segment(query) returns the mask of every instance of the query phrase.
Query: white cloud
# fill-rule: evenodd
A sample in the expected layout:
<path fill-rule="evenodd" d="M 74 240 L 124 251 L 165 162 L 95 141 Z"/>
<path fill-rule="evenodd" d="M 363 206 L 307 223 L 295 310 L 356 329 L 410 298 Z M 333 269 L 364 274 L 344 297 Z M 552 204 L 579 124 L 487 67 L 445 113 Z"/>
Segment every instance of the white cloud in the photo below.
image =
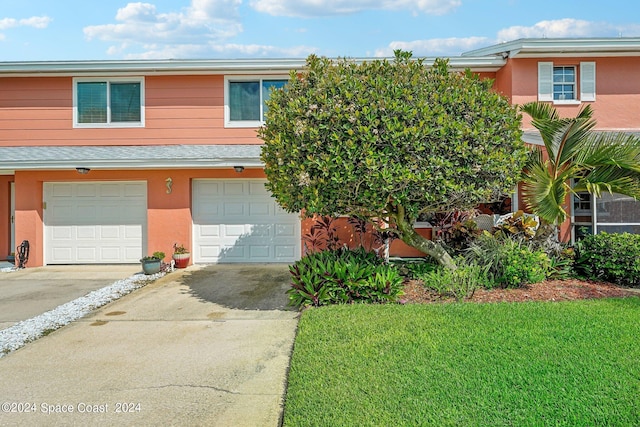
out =
<path fill-rule="evenodd" d="M 210 46 L 211 50 L 233 57 L 282 57 L 303 58 L 313 53 L 317 52 L 317 48 L 306 46 L 298 46 L 286 48 L 275 46 L 254 44 L 250 45 L 234 44 L 227 44 L 214 46 Z"/>
<path fill-rule="evenodd" d="M 625 36 L 635 36 L 640 35 L 640 25 L 635 24 L 629 25 L 615 25 L 604 22 L 597 22 L 567 18 L 564 19 L 541 21 L 531 26 L 513 26 L 502 30 L 497 33 L 497 42 L 509 41 L 521 38 L 534 38 L 575 37 L 616 37 L 620 35 Z"/>
<path fill-rule="evenodd" d="M 344 0 L 252 0 L 250 4 L 256 11 L 276 16 L 286 16 L 311 17 L 352 14 L 366 10 L 409 10 L 415 13 L 425 13 L 435 15 L 443 15 L 460 6 L 462 0 Z"/>
<path fill-rule="evenodd" d="M 604 22 L 597 22 L 567 18 L 565 19 L 541 21 L 531 26 L 514 26 L 500 30 L 494 40 L 484 37 L 451 38 L 431 39 L 408 41 L 392 41 L 388 46 L 375 50 L 374 57 L 393 57 L 393 50 L 400 49 L 413 52 L 414 56 L 454 56 L 464 52 L 498 43 L 522 38 L 597 37 L 640 36 L 640 24 L 616 25 Z"/>
<path fill-rule="evenodd" d="M 107 49 L 110 54 L 123 53 L 132 49 L 141 48 L 145 52 L 138 54 L 129 54 L 139 57 L 166 55 L 171 58 L 186 57 L 198 52 L 204 52 L 207 45 L 212 42 L 222 42 L 242 32 L 242 26 L 239 19 L 238 8 L 241 4 L 241 0 L 192 0 L 190 6 L 179 12 L 159 13 L 155 5 L 148 3 L 130 3 L 118 10 L 115 17 L 117 23 L 84 27 L 84 33 L 88 40 L 95 39 L 116 43 Z M 164 41 L 166 46 L 159 46 Z"/>
<path fill-rule="evenodd" d="M 0 30 L 4 30 L 17 27 L 31 27 L 35 28 L 40 29 L 46 28 L 52 20 L 52 18 L 45 16 L 33 16 L 33 17 L 22 19 L 6 18 L 0 19 Z"/>
<path fill-rule="evenodd" d="M 399 49 L 413 52 L 414 57 L 431 57 L 444 55 L 449 56 L 457 55 L 465 51 L 474 49 L 488 44 L 489 40 L 485 37 L 470 37 L 466 38 L 452 38 L 430 39 L 410 41 L 394 41 L 390 43 L 388 47 L 376 50 L 374 56 L 379 57 L 392 57 L 394 50 Z"/>

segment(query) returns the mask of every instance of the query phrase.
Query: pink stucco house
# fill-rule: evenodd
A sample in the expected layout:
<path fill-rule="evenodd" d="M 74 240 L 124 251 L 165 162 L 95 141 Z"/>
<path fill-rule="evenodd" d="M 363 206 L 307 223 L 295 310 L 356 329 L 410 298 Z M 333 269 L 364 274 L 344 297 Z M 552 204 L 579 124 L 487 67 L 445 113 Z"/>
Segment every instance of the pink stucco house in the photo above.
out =
<path fill-rule="evenodd" d="M 142 255 L 158 250 L 170 253 L 174 243 L 183 244 L 192 251 L 192 262 L 290 262 L 300 258 L 303 225 L 298 216 L 281 211 L 264 188 L 264 175 L 259 157 L 261 141 L 255 136 L 262 119 L 264 100 L 270 87 L 284 84 L 290 70 L 301 69 L 304 59 L 263 59 L 255 60 L 201 60 L 0 62 L 0 259 L 5 259 L 23 239 L 31 244 L 30 265 L 98 263 L 137 263 Z M 593 103 L 601 131 L 640 132 L 640 38 L 608 39 L 522 39 L 477 50 L 449 59 L 454 70 L 470 69 L 484 77 L 495 79 L 495 88 L 516 104 L 537 100 L 554 103 L 563 114 L 574 115 L 583 103 Z M 635 201 L 609 195 L 595 201 L 584 195 L 569 201 L 573 216 L 562 228 L 567 240 L 582 226 L 598 230 L 640 232 L 640 209 Z M 539 144 L 539 137 L 525 118 L 525 142 Z M 413 255 L 398 242 L 392 249 L 395 255 Z M 519 205 L 515 192 L 513 209 Z"/>

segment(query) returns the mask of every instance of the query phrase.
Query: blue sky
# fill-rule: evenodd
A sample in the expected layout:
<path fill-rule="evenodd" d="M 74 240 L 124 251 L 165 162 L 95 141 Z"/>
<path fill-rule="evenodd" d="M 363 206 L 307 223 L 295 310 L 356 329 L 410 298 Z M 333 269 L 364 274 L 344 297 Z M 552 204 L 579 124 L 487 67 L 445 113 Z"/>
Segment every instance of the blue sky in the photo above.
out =
<path fill-rule="evenodd" d="M 396 48 L 414 51 L 414 56 L 448 56 L 500 42 L 525 37 L 640 37 L 640 5 L 630 0 L 320 0 L 154 0 L 135 2 L 123 0 L 0 0 L 0 61 L 201 58 L 275 58 L 290 57 L 303 58 L 312 53 L 333 57 L 339 56 L 358 57 L 390 56 Z"/>

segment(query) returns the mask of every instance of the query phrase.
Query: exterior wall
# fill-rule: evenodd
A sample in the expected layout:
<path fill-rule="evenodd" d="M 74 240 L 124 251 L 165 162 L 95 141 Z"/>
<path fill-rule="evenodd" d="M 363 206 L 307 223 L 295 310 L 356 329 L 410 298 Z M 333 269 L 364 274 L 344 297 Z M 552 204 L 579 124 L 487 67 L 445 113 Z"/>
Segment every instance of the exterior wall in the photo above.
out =
<path fill-rule="evenodd" d="M 512 70 L 513 60 L 508 60 L 506 64 L 496 73 L 495 90 L 508 98 L 512 104 L 513 85 L 513 81 L 512 77 L 513 69 Z"/>
<path fill-rule="evenodd" d="M 247 169 L 240 174 L 231 169 L 177 170 L 93 170 L 87 175 L 80 175 L 74 171 L 40 171 L 16 172 L 16 242 L 30 241 L 30 254 L 28 266 L 43 266 L 44 231 L 43 212 L 43 182 L 129 181 L 143 180 L 147 182 L 147 242 L 142 242 L 147 252 L 162 251 L 169 256 L 173 251 L 173 243 L 182 244 L 190 250 L 192 245 L 191 194 L 191 183 L 194 178 L 229 178 L 245 179 L 266 177 L 261 169 Z M 168 195 L 165 180 L 169 177 L 173 179 L 172 192 Z"/>
<path fill-rule="evenodd" d="M 591 61 L 596 62 L 596 102 L 586 102 L 576 105 L 564 105 L 556 104 L 557 109 L 562 116 L 566 117 L 575 116 L 583 104 L 591 104 L 594 111 L 594 118 L 598 121 L 598 130 L 617 129 L 640 129 L 640 81 L 637 77 L 637 71 L 640 67 L 640 57 L 603 57 L 599 58 L 537 58 L 513 59 L 508 62 L 512 65 L 512 103 L 517 104 L 523 104 L 528 102 L 537 101 L 538 81 L 538 62 L 552 62 L 556 65 L 572 65 L 579 66 L 580 61 Z M 525 114 L 523 118 L 523 129 L 532 129 L 530 118 Z"/>
<path fill-rule="evenodd" d="M 10 247 L 10 232 L 11 228 L 10 211 L 10 183 L 13 182 L 13 176 L 7 175 L 0 175 L 0 261 L 4 260 L 16 249 Z"/>
<path fill-rule="evenodd" d="M 224 79 L 222 75 L 203 76 L 146 76 L 145 81 L 145 127 L 138 128 L 73 128 L 73 81 L 71 77 L 0 78 L 0 130 L 3 134 L 0 144 L 6 146 L 87 145 L 155 145 L 190 144 L 260 144 L 254 128 L 224 128 Z"/>

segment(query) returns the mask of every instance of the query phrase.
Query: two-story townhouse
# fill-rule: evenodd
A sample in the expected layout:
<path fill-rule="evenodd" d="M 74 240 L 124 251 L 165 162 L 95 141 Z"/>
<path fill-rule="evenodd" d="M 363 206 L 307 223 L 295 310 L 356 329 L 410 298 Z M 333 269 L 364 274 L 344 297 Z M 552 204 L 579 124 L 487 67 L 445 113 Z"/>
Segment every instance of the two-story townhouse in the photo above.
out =
<path fill-rule="evenodd" d="M 26 62 L 0 63 L 0 243 L 0 259 L 4 259 L 24 240 L 30 241 L 29 265 L 99 263 L 137 263 L 142 255 L 158 250 L 171 253 L 174 242 L 191 248 L 193 262 L 291 262 L 301 256 L 301 222 L 299 216 L 282 211 L 264 188 L 265 177 L 260 160 L 260 143 L 255 132 L 262 122 L 265 98 L 272 86 L 283 86 L 291 71 L 303 67 L 304 60 L 264 60 L 104 61 Z M 469 68 L 493 78 L 504 60 L 493 57 L 452 59 L 454 70 Z"/>
<path fill-rule="evenodd" d="M 301 232 L 310 224 L 281 210 L 263 187 L 265 178 L 259 156 L 261 142 L 255 135 L 264 115 L 264 101 L 271 87 L 283 85 L 291 70 L 301 69 L 305 60 L 221 60 L 0 62 L 0 259 L 4 259 L 24 239 L 31 245 L 29 265 L 99 263 L 136 263 L 142 255 L 158 250 L 170 253 L 174 242 L 191 248 L 193 262 L 290 262 L 301 257 Z M 537 100 L 552 102 L 565 114 L 572 115 L 585 102 L 593 103 L 601 130 L 640 131 L 639 117 L 640 83 L 634 78 L 640 65 L 640 39 L 517 40 L 450 58 L 453 71 L 468 69 L 495 80 L 494 87 L 516 104 Z M 575 203 L 574 223 L 606 230 L 631 229 L 640 233 L 640 211 L 636 202 L 614 197 L 592 200 L 583 195 Z M 528 121 L 524 120 L 525 142 L 541 143 Z M 416 255 L 399 242 L 395 242 L 394 255 Z M 565 236 L 572 229 L 569 221 L 564 226 Z"/>

